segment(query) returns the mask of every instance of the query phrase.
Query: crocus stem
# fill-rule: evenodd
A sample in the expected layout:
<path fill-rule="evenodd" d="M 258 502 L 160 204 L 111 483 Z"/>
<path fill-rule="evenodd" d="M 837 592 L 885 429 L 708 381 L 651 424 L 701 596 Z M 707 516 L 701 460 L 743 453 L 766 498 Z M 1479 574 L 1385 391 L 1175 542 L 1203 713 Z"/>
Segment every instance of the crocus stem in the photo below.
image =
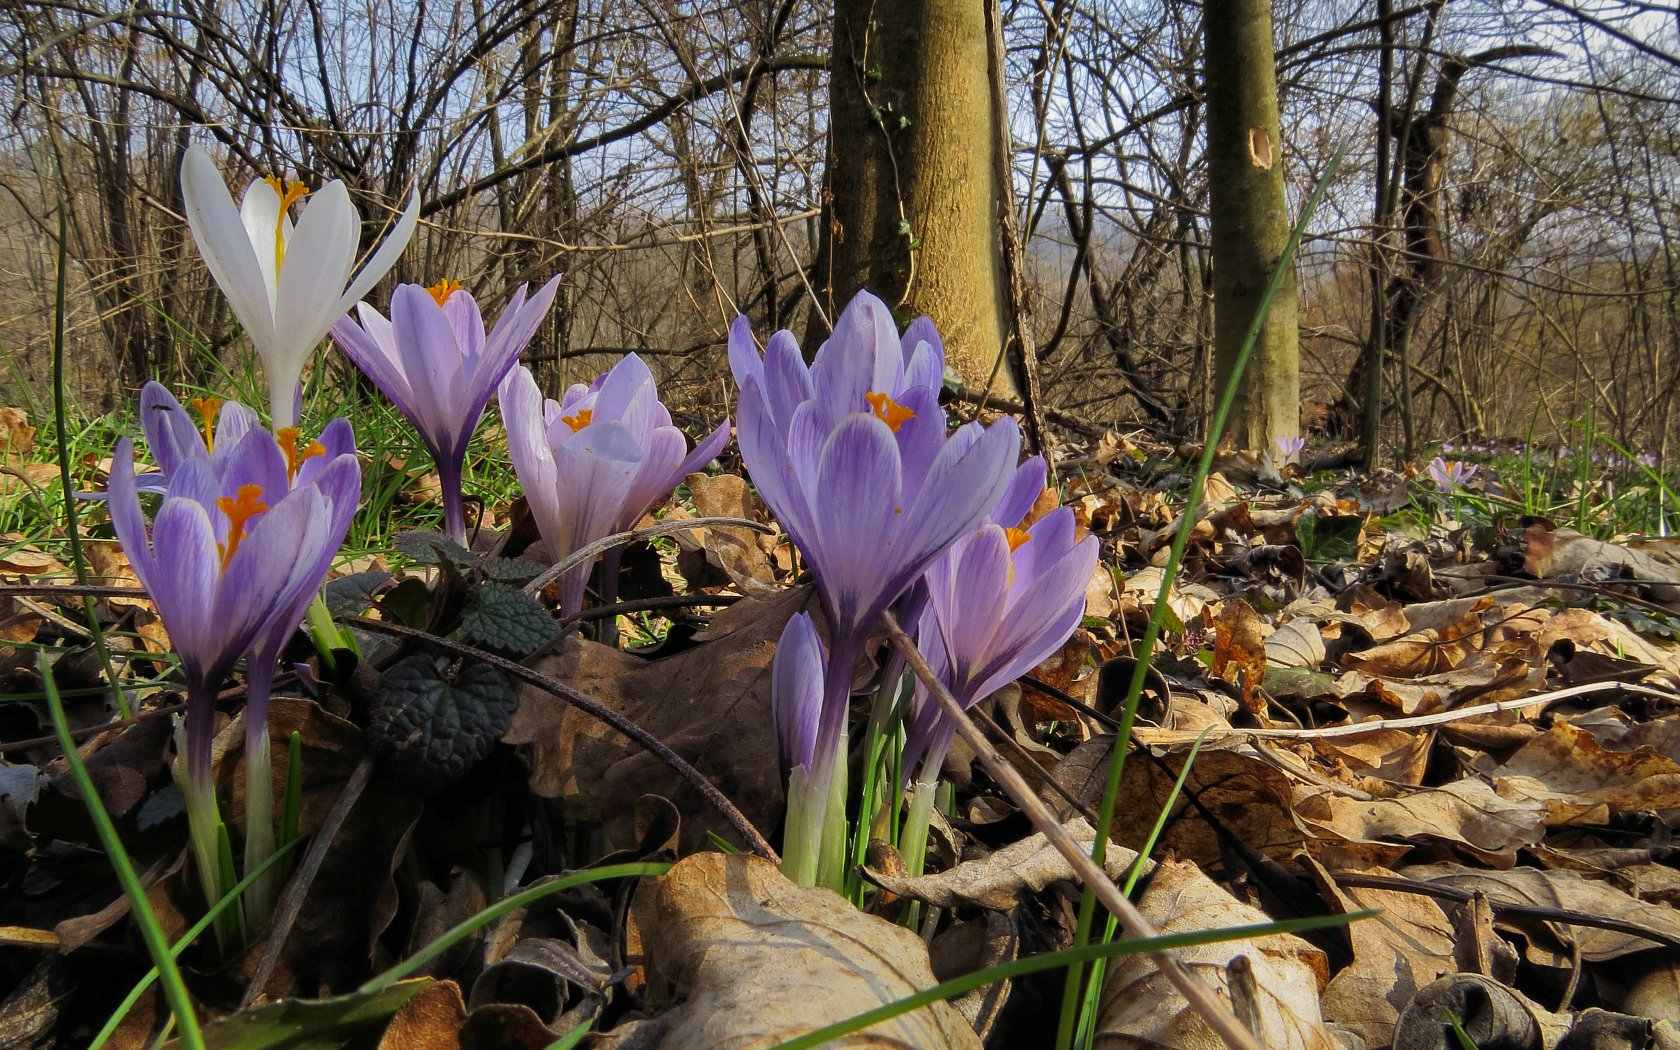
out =
<path fill-rule="evenodd" d="M 845 895 L 856 904 L 861 905 L 863 889 L 860 867 L 865 861 L 873 823 L 880 807 L 883 779 L 882 762 L 897 710 L 896 704 L 902 670 L 902 660 L 889 660 L 883 680 L 875 695 L 865 738 L 860 795 L 859 816 L 851 847 L 851 866 L 845 877 Z"/>
<path fill-rule="evenodd" d="M 336 625 L 322 595 L 318 593 L 308 610 L 307 617 L 311 635 L 321 659 L 322 667 L 330 674 L 336 673 L 336 662 L 333 655 L 334 651 L 342 649 L 356 652 L 353 639 Z"/>
<path fill-rule="evenodd" d="M 800 886 L 817 886 L 818 868 L 833 770 L 836 764 L 835 756 L 831 753 L 817 755 L 812 766 L 795 768 L 789 776 L 782 854 L 782 872 L 791 881 Z"/>
<path fill-rule="evenodd" d="M 176 725 L 175 733 L 177 754 L 172 767 L 172 773 L 183 796 L 188 822 L 190 843 L 201 886 L 208 904 L 213 904 L 223 896 L 218 841 L 221 823 L 210 765 L 210 737 L 214 727 L 214 690 L 201 683 L 191 683 L 189 689 L 187 717 Z M 218 939 L 226 949 L 237 939 L 237 926 L 231 914 L 224 912 L 216 924 Z"/>
<path fill-rule="evenodd" d="M 937 792 L 937 765 L 930 770 L 925 764 L 922 775 L 914 784 L 910 796 L 905 824 L 902 832 L 900 853 L 908 876 L 915 877 L 924 873 L 927 844 L 932 812 Z"/>
<path fill-rule="evenodd" d="M 822 823 L 822 835 L 817 875 L 817 884 L 842 893 L 847 866 L 848 828 L 846 815 L 848 787 L 848 730 L 842 725 L 835 753 L 834 769 L 829 781 Z"/>
<path fill-rule="evenodd" d="M 265 712 L 258 716 L 260 721 L 252 720 L 253 708 L 248 707 L 246 713 L 246 821 L 244 851 L 244 872 L 256 871 L 272 854 L 275 846 L 270 738 Z M 277 885 L 276 872 L 270 871 L 247 890 L 242 902 L 247 928 L 254 928 L 266 919 L 272 907 Z"/>
<path fill-rule="evenodd" d="M 463 547 L 469 546 L 464 515 L 462 484 L 462 464 L 439 460 L 437 464 L 443 500 L 445 533 L 451 541 Z"/>

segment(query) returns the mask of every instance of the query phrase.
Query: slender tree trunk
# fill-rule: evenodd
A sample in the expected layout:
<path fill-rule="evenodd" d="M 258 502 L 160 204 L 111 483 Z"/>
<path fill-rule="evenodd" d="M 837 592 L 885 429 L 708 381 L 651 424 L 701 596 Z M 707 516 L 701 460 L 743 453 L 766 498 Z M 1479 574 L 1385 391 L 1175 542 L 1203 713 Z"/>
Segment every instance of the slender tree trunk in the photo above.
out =
<path fill-rule="evenodd" d="M 1013 373 L 1001 358 L 1009 330 L 1007 287 L 998 234 L 998 207 L 1002 197 L 993 153 L 998 136 L 990 100 L 985 5 L 977 0 L 836 0 L 831 87 L 830 143 L 827 173 L 828 201 L 814 283 L 829 322 L 859 288 L 868 288 L 897 309 L 901 323 L 924 312 L 934 319 L 945 341 L 948 362 L 970 386 L 1016 397 Z M 814 311 L 806 340 L 813 348 L 828 332 Z"/>
<path fill-rule="evenodd" d="M 1207 0 L 1204 16 L 1214 288 L 1214 336 L 1218 389 L 1223 389 L 1233 372 L 1239 351 L 1288 237 L 1290 225 L 1284 195 L 1281 141 L 1269 0 Z M 1298 434 L 1300 402 L 1296 283 L 1291 271 L 1271 303 L 1236 399 L 1228 433 L 1237 448 L 1271 449 L 1276 440 Z"/>

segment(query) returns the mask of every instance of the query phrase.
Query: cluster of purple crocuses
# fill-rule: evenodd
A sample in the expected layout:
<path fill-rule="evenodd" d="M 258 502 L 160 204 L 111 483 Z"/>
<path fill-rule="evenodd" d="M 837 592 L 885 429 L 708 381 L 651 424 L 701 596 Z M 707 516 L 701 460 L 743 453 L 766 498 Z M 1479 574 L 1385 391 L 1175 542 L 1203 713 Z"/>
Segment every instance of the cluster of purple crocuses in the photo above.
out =
<path fill-rule="evenodd" d="M 827 635 L 825 649 L 808 614 L 797 614 L 787 626 L 773 672 L 773 717 L 789 781 L 783 871 L 797 883 L 840 888 L 846 849 L 847 722 L 856 665 L 885 611 L 918 609 L 917 642 L 961 704 L 973 704 L 1055 652 L 1078 623 L 1096 554 L 1096 539 L 1074 543 L 1072 511 L 1053 513 L 1027 529 L 1018 529 L 1044 482 L 1042 462 L 1017 469 L 1020 437 L 1013 420 L 967 424 L 950 433 L 938 396 L 943 374 L 943 346 L 930 320 L 922 317 L 900 334 L 885 303 L 861 291 L 845 309 L 808 368 L 792 333 L 776 332 L 761 356 L 743 319 L 730 330 L 729 360 L 740 390 L 738 437 L 743 460 L 759 492 L 811 567 Z M 952 730 L 924 695 L 911 722 L 905 758 L 920 762 L 918 782 L 935 780 Z M 927 593 L 905 601 L 920 582 Z"/>
<path fill-rule="evenodd" d="M 414 228 L 414 202 L 362 271 L 352 275 L 361 221 L 340 182 L 311 194 L 298 182 L 254 180 L 237 208 L 206 153 L 189 149 L 181 177 L 193 237 L 267 371 L 271 431 L 257 412 L 235 402 L 200 397 L 185 407 L 159 383 L 146 384 L 139 407 L 155 472 L 137 474 L 131 441 L 118 442 L 107 495 L 116 534 L 171 636 L 189 694 L 174 771 L 185 799 L 195 864 L 208 900 L 219 900 L 233 881 L 230 836 L 219 815 L 211 757 L 217 695 L 241 658 L 247 663 L 245 871 L 263 864 L 275 848 L 267 703 L 282 652 L 305 620 L 325 656 L 339 643 L 319 592 L 357 511 L 362 478 L 350 423 L 335 418 L 310 440 L 299 427 L 301 370 L 325 333 L 415 427 L 440 474 L 445 531 L 457 544 L 469 543 L 463 484 L 468 444 L 492 396 L 498 398 L 511 459 L 549 556 L 556 561 L 632 525 L 723 450 L 731 430 L 726 419 L 691 451 L 661 400 L 647 364 L 629 354 L 602 376 L 548 401 L 517 359 L 548 313 L 558 279 L 529 294 L 520 286 L 489 330 L 475 298 L 454 282 L 397 285 L 386 316 L 360 298 L 395 264 Z M 808 367 L 791 333 L 776 332 L 761 355 L 744 317 L 730 328 L 728 358 L 738 384 L 740 450 L 757 488 L 813 570 L 825 630 L 805 613 L 790 620 L 774 663 L 772 718 L 789 778 L 786 871 L 800 883 L 839 886 L 845 860 L 847 722 L 854 672 L 887 609 L 901 615 L 957 700 L 970 706 L 1052 654 L 1078 623 L 1097 552 L 1095 538 L 1077 539 L 1070 510 L 1025 520 L 1046 479 L 1041 460 L 1018 466 L 1020 437 L 1013 420 L 949 428 L 938 398 L 944 371 L 943 342 L 927 317 L 900 333 L 885 303 L 860 292 Z M 925 840 L 927 805 L 953 731 L 921 690 L 908 713 L 907 772 L 915 780 L 911 824 Z M 249 889 L 226 936 L 265 919 L 277 889 L 272 874 Z M 581 610 L 591 564 L 577 565 L 560 579 L 562 615 Z M 885 694 L 896 695 L 902 662 L 887 661 Z M 602 597 L 610 602 L 615 563 L 608 555 Z M 162 497 L 148 523 L 141 495 Z"/>

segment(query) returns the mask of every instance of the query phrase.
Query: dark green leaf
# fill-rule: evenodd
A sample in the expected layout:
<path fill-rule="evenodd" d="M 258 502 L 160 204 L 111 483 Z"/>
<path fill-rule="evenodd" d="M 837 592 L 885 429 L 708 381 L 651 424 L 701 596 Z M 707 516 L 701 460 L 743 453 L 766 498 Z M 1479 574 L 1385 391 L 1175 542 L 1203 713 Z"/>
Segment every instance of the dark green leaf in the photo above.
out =
<path fill-rule="evenodd" d="M 360 572 L 329 581 L 324 588 L 324 596 L 329 613 L 335 618 L 359 616 L 371 606 L 380 588 L 393 578 L 390 573 L 376 570 Z"/>
<path fill-rule="evenodd" d="M 524 584 L 542 573 L 548 567 L 541 563 L 522 558 L 485 557 L 479 564 L 480 569 L 486 579 L 513 584 Z"/>
<path fill-rule="evenodd" d="M 424 581 L 415 577 L 408 577 L 381 597 L 379 604 L 382 615 L 387 619 L 405 626 L 423 629 L 428 625 L 433 602 L 431 591 Z"/>
<path fill-rule="evenodd" d="M 417 654 L 401 661 L 384 674 L 372 704 L 367 733 L 371 749 L 382 762 L 382 771 L 403 782 L 433 792 L 455 782 L 489 753 L 510 724 L 516 705 L 515 685 L 498 669 L 472 661 L 459 666 L 427 654 Z"/>
<path fill-rule="evenodd" d="M 429 530 L 414 530 L 397 534 L 392 542 L 395 549 L 416 563 L 431 565 L 446 560 L 460 566 L 472 565 L 478 557 L 440 532 Z"/>
<path fill-rule="evenodd" d="M 519 589 L 495 584 L 486 584 L 476 591 L 460 622 L 460 633 L 464 639 L 474 644 L 524 657 L 537 650 L 557 636 L 559 625 L 537 599 Z"/>

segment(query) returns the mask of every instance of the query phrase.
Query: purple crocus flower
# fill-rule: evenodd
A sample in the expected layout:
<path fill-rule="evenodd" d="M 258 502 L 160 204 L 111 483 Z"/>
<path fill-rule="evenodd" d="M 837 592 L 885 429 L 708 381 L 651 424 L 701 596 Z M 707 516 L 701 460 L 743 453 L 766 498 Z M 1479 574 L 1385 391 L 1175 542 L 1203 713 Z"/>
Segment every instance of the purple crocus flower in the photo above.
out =
<path fill-rule="evenodd" d="M 814 764 L 822 701 L 824 671 L 827 661 L 813 621 L 809 614 L 801 612 L 790 618 L 780 637 L 773 660 L 771 681 L 772 717 L 784 774 L 801 769 L 808 773 Z"/>
<path fill-rule="evenodd" d="M 189 454 L 174 460 L 160 507 L 149 529 L 141 511 L 132 444 L 126 437 L 118 441 L 110 481 L 110 513 L 118 539 L 168 631 L 186 677 L 188 700 L 177 778 L 185 795 L 197 866 L 209 899 L 218 900 L 222 892 L 217 857 L 218 818 L 210 767 L 216 692 L 240 656 L 272 636 L 283 621 L 289 632 L 321 584 L 359 498 L 360 472 L 353 452 L 328 458 L 323 442 L 298 453 L 294 429 L 288 442 L 254 426 L 230 446 L 226 435 L 202 456 Z M 259 731 L 266 758 L 266 721 L 261 711 L 247 710 L 248 735 Z"/>
<path fill-rule="evenodd" d="M 653 374 L 639 357 L 631 353 L 591 385 L 573 385 L 560 402 L 544 400 L 528 368 L 514 367 L 502 382 L 498 395 L 513 465 L 550 556 L 560 560 L 592 542 L 629 528 L 687 477 L 718 455 L 729 439 L 730 424 L 727 419 L 685 456 L 686 440 L 659 399 Z M 562 615 L 570 616 L 580 612 L 591 565 L 585 563 L 570 570 L 560 581 Z"/>
<path fill-rule="evenodd" d="M 1306 444 L 1305 436 L 1284 436 L 1276 439 L 1275 444 L 1283 463 L 1293 463 L 1297 461 Z"/>
<path fill-rule="evenodd" d="M 392 297 L 389 321 L 365 301 L 357 306 L 360 324 L 346 315 L 330 331 L 339 347 L 419 431 L 438 469 L 444 503 L 445 530 L 452 540 L 465 546 L 467 539 L 462 503 L 461 479 L 467 446 L 490 399 L 540 325 L 554 297 L 560 277 L 556 275 L 527 300 L 525 285 L 519 286 L 488 335 L 475 298 L 454 281 L 444 281 L 427 288 L 411 284 L 399 285 Z"/>
<path fill-rule="evenodd" d="M 1427 466 L 1427 472 L 1441 493 L 1451 493 L 1465 486 L 1478 471 L 1477 466 L 1463 461 L 1447 460 L 1437 456 Z"/>
<path fill-rule="evenodd" d="M 901 337 L 884 302 L 861 291 L 839 316 L 833 333 L 807 368 L 792 333 L 776 332 L 760 359 L 744 317 L 731 326 L 729 360 L 740 390 L 739 438 L 743 459 L 759 492 L 812 568 L 828 628 L 829 650 L 811 775 L 805 785 L 790 781 L 790 822 L 784 869 L 795 882 L 833 884 L 845 835 L 844 823 L 794 827 L 795 812 L 833 813 L 833 796 L 844 797 L 843 745 L 853 668 L 876 621 L 948 546 L 983 522 L 1001 497 L 1019 450 L 1019 429 L 1007 417 L 987 429 L 973 422 L 947 437 L 945 415 L 937 400 L 944 355 L 931 321 L 917 321 Z"/>
<path fill-rule="evenodd" d="M 927 571 L 929 602 L 919 627 L 919 646 L 960 704 L 970 706 L 1015 680 L 1055 653 L 1078 625 L 1085 609 L 1085 590 L 1098 561 L 1097 537 L 1077 538 L 1074 511 L 1062 506 L 1023 530 L 989 523 L 958 542 Z M 925 702 L 925 687 L 919 686 L 917 712 L 909 729 L 904 756 L 904 770 L 912 772 L 920 761 L 924 777 L 935 777 L 954 730 L 940 715 L 937 703 Z"/>

